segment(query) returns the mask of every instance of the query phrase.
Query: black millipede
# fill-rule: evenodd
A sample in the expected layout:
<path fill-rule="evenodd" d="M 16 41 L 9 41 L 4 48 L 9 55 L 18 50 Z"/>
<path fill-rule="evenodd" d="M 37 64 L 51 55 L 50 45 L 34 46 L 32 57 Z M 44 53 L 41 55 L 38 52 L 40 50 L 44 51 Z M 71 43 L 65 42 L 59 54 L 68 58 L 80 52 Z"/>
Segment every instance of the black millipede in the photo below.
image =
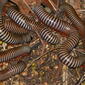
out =
<path fill-rule="evenodd" d="M 28 30 L 21 28 L 20 26 L 10 19 L 5 19 L 4 21 L 4 25 L 5 29 L 9 31 L 10 32 L 18 34 L 24 34 L 28 33 Z"/>
<path fill-rule="evenodd" d="M 24 45 L 22 46 L 16 47 L 3 51 L 0 52 L 0 63 L 3 62 L 5 62 L 17 57 L 18 56 L 19 56 L 25 53 L 30 53 L 31 49 L 29 46 Z"/>
<path fill-rule="evenodd" d="M 13 76 L 15 76 L 15 75 L 20 73 L 23 72 L 26 67 L 26 66 L 25 62 L 21 61 L 18 62 L 18 63 L 12 66 L 13 65 L 10 66 L 6 69 L 5 70 L 0 72 L 0 81 L 3 81 L 8 79 Z"/>

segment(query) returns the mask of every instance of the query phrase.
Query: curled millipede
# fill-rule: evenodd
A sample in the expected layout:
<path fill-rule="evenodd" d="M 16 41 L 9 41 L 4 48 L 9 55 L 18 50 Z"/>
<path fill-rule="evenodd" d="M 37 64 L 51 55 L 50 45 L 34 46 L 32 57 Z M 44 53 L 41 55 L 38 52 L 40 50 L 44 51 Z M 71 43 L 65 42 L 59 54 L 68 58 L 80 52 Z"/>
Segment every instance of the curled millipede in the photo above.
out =
<path fill-rule="evenodd" d="M 2 12 L 0 12 L 0 40 L 1 40 L 7 43 L 12 44 L 22 44 L 28 42 L 30 42 L 32 40 L 32 36 L 30 34 L 24 35 L 16 35 L 7 31 L 4 27 L 3 16 L 2 17 Z"/>
<path fill-rule="evenodd" d="M 69 4 L 65 2 L 66 3 L 63 3 L 60 5 L 59 10 L 64 11 L 67 17 L 71 20 L 72 24 L 76 26 L 77 28 L 75 29 L 78 29 L 81 36 L 84 38 L 85 34 L 85 28 L 84 24 L 81 19 L 78 15 L 73 7 Z"/>
<path fill-rule="evenodd" d="M 31 49 L 29 46 L 23 45 L 24 46 L 15 47 L 4 51 L 0 52 L 0 63 L 3 62 L 5 62 L 17 57 L 18 56 L 19 56 L 25 53 L 30 53 Z"/>
<path fill-rule="evenodd" d="M 70 32 L 68 39 L 63 43 L 59 49 L 58 56 L 61 62 L 62 62 L 67 65 L 67 66 L 71 68 L 75 68 L 78 67 L 84 63 L 84 61 L 82 59 L 73 57 L 71 54 L 72 49 L 77 45 L 79 41 L 79 37 L 78 33 L 74 30 L 75 31 Z M 80 56 L 79 55 L 79 57 L 80 57 Z"/>
<path fill-rule="evenodd" d="M 59 42 L 59 38 L 58 40 L 57 36 L 54 35 L 51 30 L 44 28 L 45 29 L 41 29 L 40 34 L 42 39 L 43 39 L 51 44 L 58 44 Z"/>
<path fill-rule="evenodd" d="M 15 76 L 15 75 L 20 73 L 23 72 L 26 67 L 26 65 L 23 61 L 19 61 L 18 63 L 12 66 L 12 65 L 6 69 L 4 71 L 0 72 L 0 81 L 3 81 L 10 78 L 10 77 Z"/>
<path fill-rule="evenodd" d="M 26 16 L 20 12 L 18 12 L 15 8 L 11 7 L 9 9 L 8 7 L 7 13 L 9 17 L 13 20 L 19 25 L 23 28 L 24 28 L 28 30 L 32 30 L 32 29 L 29 23 L 28 24 L 27 16 Z"/>
<path fill-rule="evenodd" d="M 52 15 L 48 13 L 40 6 L 36 6 L 32 7 L 33 10 L 40 20 L 47 25 L 55 29 L 56 31 L 56 29 L 67 34 L 68 31 L 72 28 L 73 28 L 70 24 L 66 22 L 61 20 L 58 18 L 56 18 Z"/>
<path fill-rule="evenodd" d="M 28 33 L 28 30 L 24 29 L 19 26 L 14 22 L 10 19 L 5 19 L 5 21 L 4 25 L 5 29 L 9 31 L 10 32 L 18 34 L 24 34 Z"/>

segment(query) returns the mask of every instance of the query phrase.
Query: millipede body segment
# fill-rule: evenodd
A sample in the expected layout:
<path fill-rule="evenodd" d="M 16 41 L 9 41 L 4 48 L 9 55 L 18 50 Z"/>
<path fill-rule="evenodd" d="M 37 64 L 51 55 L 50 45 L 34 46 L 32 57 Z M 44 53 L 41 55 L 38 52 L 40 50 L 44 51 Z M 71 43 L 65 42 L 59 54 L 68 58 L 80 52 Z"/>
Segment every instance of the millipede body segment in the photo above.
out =
<path fill-rule="evenodd" d="M 65 2 L 61 4 L 59 8 L 59 10 L 63 11 L 64 13 L 65 11 L 66 17 L 68 17 L 74 26 L 76 26 L 76 28 L 82 37 L 84 38 L 85 34 L 85 26 L 81 19 L 78 15 L 73 7 L 69 4 Z"/>
<path fill-rule="evenodd" d="M 58 44 L 59 43 L 59 39 L 57 35 L 56 37 L 47 26 L 43 26 L 45 25 L 43 24 L 38 21 L 37 22 L 29 18 L 28 17 L 28 22 L 34 30 L 34 31 L 37 30 L 39 30 L 36 32 L 38 32 L 42 39 L 43 40 L 44 40 L 49 43 L 52 44 Z"/>
<path fill-rule="evenodd" d="M 41 28 L 40 34 L 42 39 L 46 41 L 51 44 L 55 44 L 54 45 L 59 43 L 59 41 L 58 37 L 53 34 L 51 30 L 44 28 L 42 30 Z"/>
<path fill-rule="evenodd" d="M 5 19 L 5 21 L 4 25 L 5 29 L 9 31 L 10 32 L 18 34 L 25 34 L 29 32 L 28 30 L 22 28 L 13 21 L 10 19 Z"/>
<path fill-rule="evenodd" d="M 55 29 L 56 30 L 66 33 L 69 33 L 67 32 L 73 28 L 69 23 L 68 23 L 59 19 L 60 18 L 56 18 L 52 15 L 48 13 L 40 6 L 35 6 L 31 8 L 33 9 L 33 10 L 40 20 L 45 24 Z"/>
<path fill-rule="evenodd" d="M 68 38 L 61 46 L 59 50 L 58 54 L 60 61 L 64 63 L 66 65 L 71 68 L 75 68 L 78 67 L 84 63 L 83 60 L 78 59 L 80 58 L 75 58 L 70 54 L 73 48 L 78 44 L 79 40 L 79 36 L 77 32 L 75 31 L 74 31 L 70 33 Z"/>
<path fill-rule="evenodd" d="M 27 33 L 26 37 L 23 35 L 19 36 L 21 35 L 16 35 L 7 31 L 4 27 L 4 21 L 3 23 L 4 20 L 3 19 L 2 12 L 0 12 L 0 40 L 1 40 L 7 43 L 12 44 L 22 44 L 28 42 L 30 42 L 32 38 L 32 36 L 28 34 Z"/>
<path fill-rule="evenodd" d="M 7 50 L 5 51 L 0 52 L 0 62 L 5 62 L 17 57 L 18 56 L 19 56 L 25 53 L 30 53 L 31 49 L 29 46 L 24 46 L 26 45 L 23 46 L 15 47 Z"/>
<path fill-rule="evenodd" d="M 0 72 L 0 81 L 3 81 L 8 79 L 13 76 L 15 76 L 15 75 L 20 73 L 23 72 L 26 67 L 26 65 L 23 61 L 19 61 L 18 63 L 12 66 L 12 65 L 6 69 L 4 71 Z"/>
<path fill-rule="evenodd" d="M 32 30 L 32 28 L 28 22 L 27 20 L 27 16 L 26 16 L 20 12 L 18 12 L 15 8 L 11 7 L 9 9 L 8 7 L 7 13 L 9 17 L 13 20 L 19 25 L 23 28 L 28 30 Z"/>

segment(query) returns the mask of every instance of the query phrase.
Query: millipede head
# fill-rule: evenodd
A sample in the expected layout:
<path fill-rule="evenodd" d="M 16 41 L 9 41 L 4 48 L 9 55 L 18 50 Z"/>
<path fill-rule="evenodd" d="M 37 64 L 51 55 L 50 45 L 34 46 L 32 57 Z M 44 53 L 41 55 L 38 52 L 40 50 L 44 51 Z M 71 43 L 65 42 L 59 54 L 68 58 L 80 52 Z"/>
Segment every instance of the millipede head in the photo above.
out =
<path fill-rule="evenodd" d="M 20 11 L 20 9 L 16 3 L 10 0 L 7 1 L 9 2 L 5 4 L 4 8 L 6 11 L 10 8 L 12 7 L 16 9 L 18 11 Z"/>
<path fill-rule="evenodd" d="M 18 5 L 14 2 L 10 0 L 8 0 L 9 3 L 15 7 L 15 9 L 19 11 L 20 9 Z"/>

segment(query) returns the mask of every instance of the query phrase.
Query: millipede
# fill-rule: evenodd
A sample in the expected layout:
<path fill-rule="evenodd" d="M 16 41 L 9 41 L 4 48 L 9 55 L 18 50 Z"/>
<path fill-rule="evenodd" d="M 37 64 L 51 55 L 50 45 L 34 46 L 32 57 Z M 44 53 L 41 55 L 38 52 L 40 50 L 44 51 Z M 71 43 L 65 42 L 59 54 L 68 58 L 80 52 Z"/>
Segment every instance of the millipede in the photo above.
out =
<path fill-rule="evenodd" d="M 78 44 L 79 40 L 79 36 L 77 32 L 76 31 L 72 31 L 69 35 L 68 39 L 63 43 L 59 49 L 58 56 L 61 62 L 62 62 L 67 65 L 67 66 L 71 68 L 75 68 L 78 67 L 84 63 L 84 61 L 77 58 L 75 58 L 70 54 L 73 48 Z"/>
<path fill-rule="evenodd" d="M 66 22 L 61 20 L 58 18 L 56 18 L 52 15 L 46 12 L 42 7 L 42 6 L 39 5 L 37 6 L 32 7 L 32 9 L 34 12 L 43 23 L 55 29 L 56 30 L 63 32 L 65 32 L 67 34 L 70 29 L 71 31 L 71 28 L 73 28 L 70 24 Z"/>
<path fill-rule="evenodd" d="M 28 22 L 34 30 L 34 31 L 37 30 L 38 30 L 38 32 L 40 35 L 42 39 L 51 44 L 58 44 L 59 43 L 59 39 L 57 35 L 55 36 L 47 26 L 43 26 L 45 25 L 43 24 L 38 21 L 36 22 L 30 18 L 28 18 Z"/>
<path fill-rule="evenodd" d="M 21 55 L 25 53 L 30 53 L 31 49 L 29 46 L 23 45 L 25 46 L 20 46 L 16 47 L 3 51 L 0 52 L 0 63 L 3 62 L 5 62 L 17 57 L 17 56 Z"/>
<path fill-rule="evenodd" d="M 40 28 L 41 26 L 39 27 L 39 25 L 35 22 L 24 15 L 21 12 L 18 11 L 12 7 L 10 7 L 8 8 L 7 13 L 9 17 L 14 21 L 15 21 L 17 24 L 24 28 L 25 27 L 26 29 L 28 29 L 28 30 L 33 30 L 33 29 Z M 58 41 L 59 41 L 57 37 L 54 37 L 54 35 L 50 32 L 50 34 L 48 34 L 49 35 L 51 36 L 51 40 L 46 40 L 49 39 L 49 37 L 47 39 L 43 39 L 51 43 L 51 44 L 58 43 Z M 9 25 L 11 23 L 7 22 L 7 24 L 5 26 L 9 28 L 10 26 L 12 27 L 11 25 Z M 47 34 L 45 34 L 45 36 L 42 36 L 41 32 L 43 32 L 41 31 L 40 34 L 42 37 L 41 38 L 45 38 L 45 36 L 47 36 Z M 12 29 L 14 28 L 16 30 L 15 28 L 18 28 L 18 27 L 15 27 L 15 28 L 14 27 Z M 20 32 L 20 30 L 18 32 Z M 34 25 L 34 26 L 33 25 Z M 11 29 L 10 29 L 11 30 Z M 18 30 L 18 29 L 17 29 Z M 23 31 L 22 32 L 23 32 Z M 52 41 L 51 40 L 52 40 Z"/>
<path fill-rule="evenodd" d="M 59 42 L 59 41 L 58 37 L 54 35 L 51 31 L 51 30 L 44 28 L 45 29 L 41 29 L 40 32 L 41 38 L 48 42 L 48 43 L 53 44 L 58 44 Z"/>
<path fill-rule="evenodd" d="M 8 67 L 8 68 L 3 71 L 5 72 L 1 71 L 3 72 L 0 72 L 0 81 L 3 81 L 8 79 L 13 76 L 22 72 L 23 72 L 26 67 L 26 66 L 25 62 L 21 61 L 18 62 L 18 63 L 12 66 L 12 65 Z"/>
<path fill-rule="evenodd" d="M 26 16 L 20 12 L 18 12 L 13 6 L 9 8 L 8 8 L 7 12 L 8 16 L 12 18 L 15 22 L 23 28 L 27 29 L 28 30 L 32 30 L 32 28 L 28 22 L 27 20 L 27 16 Z"/>
<path fill-rule="evenodd" d="M 76 25 L 76 28 L 79 32 L 82 38 L 83 37 L 84 39 L 85 30 L 85 26 L 81 19 L 78 15 L 73 7 L 69 4 L 65 2 L 60 5 L 59 10 L 60 10 L 64 12 L 65 12 L 66 16 L 66 18 L 67 16 L 75 27 Z"/>
<path fill-rule="evenodd" d="M 24 36 L 25 35 L 21 35 L 21 38 L 19 34 L 18 36 L 13 34 L 13 33 L 8 32 L 4 27 L 4 25 L 2 13 L 0 13 L 0 40 L 1 40 L 7 43 L 12 44 L 19 44 L 27 42 L 30 42 L 32 38 L 32 36 L 28 34 Z"/>
<path fill-rule="evenodd" d="M 45 26 L 41 23 L 37 21 L 36 23 L 35 19 L 32 19 L 30 15 L 28 19 L 27 17 L 28 24 L 29 23 L 33 30 L 31 31 L 35 30 L 33 31 L 37 30 L 41 30 L 39 31 L 38 31 L 42 39 L 43 39 L 51 44 L 58 44 L 59 42 L 59 40 L 57 36 L 56 36 L 52 33 L 50 32 L 52 31 L 49 31 L 48 27 L 43 27 Z M 17 12 L 18 14 L 18 11 Z M 17 17 L 18 17 L 18 16 L 17 15 Z M 13 18 L 12 17 L 12 19 L 13 19 Z M 19 31 L 18 30 L 18 32 L 19 32 Z M 44 34 L 44 35 L 43 36 L 43 34 Z"/>
<path fill-rule="evenodd" d="M 28 30 L 24 29 L 19 26 L 13 21 L 10 19 L 5 19 L 4 25 L 5 29 L 9 31 L 10 32 L 18 34 L 25 34 L 29 32 Z"/>

